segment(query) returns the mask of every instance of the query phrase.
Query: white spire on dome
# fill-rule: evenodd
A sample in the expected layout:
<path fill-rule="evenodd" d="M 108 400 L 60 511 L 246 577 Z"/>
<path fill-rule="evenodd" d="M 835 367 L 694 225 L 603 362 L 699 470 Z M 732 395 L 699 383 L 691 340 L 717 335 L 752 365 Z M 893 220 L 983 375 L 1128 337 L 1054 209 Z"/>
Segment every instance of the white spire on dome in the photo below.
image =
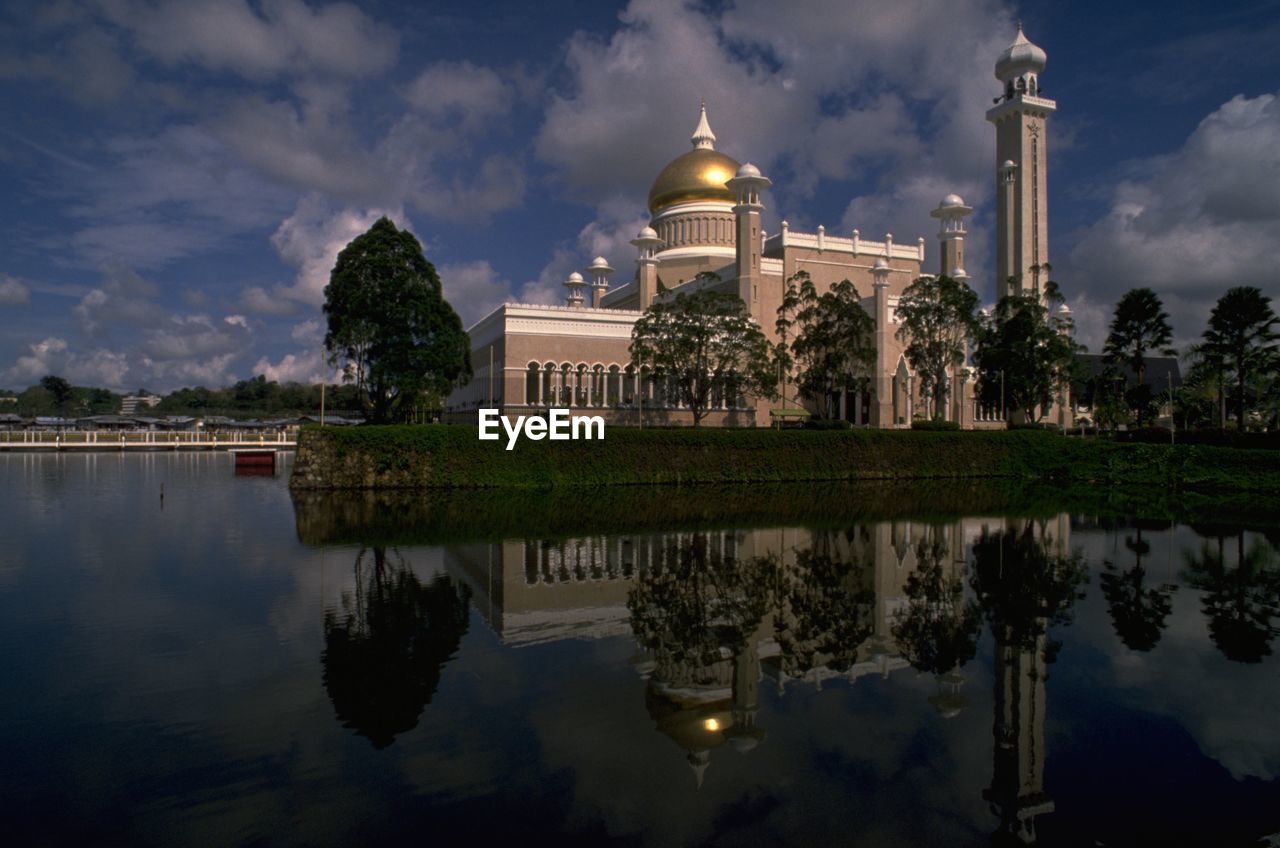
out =
<path fill-rule="evenodd" d="M 695 149 L 714 149 L 715 135 L 711 130 L 707 117 L 705 99 L 701 101 L 699 121 L 691 137 L 691 141 Z"/>

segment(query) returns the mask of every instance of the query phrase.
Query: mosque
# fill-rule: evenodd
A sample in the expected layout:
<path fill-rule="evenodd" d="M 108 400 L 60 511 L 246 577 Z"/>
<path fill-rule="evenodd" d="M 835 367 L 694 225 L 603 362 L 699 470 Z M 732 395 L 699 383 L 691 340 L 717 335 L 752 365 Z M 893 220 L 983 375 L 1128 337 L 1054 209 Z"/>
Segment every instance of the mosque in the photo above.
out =
<path fill-rule="evenodd" d="M 873 241 L 856 229 L 847 234 L 795 231 L 783 220 L 778 233 L 765 233 L 761 225 L 762 193 L 772 183 L 755 165 L 739 162 L 717 150 L 704 103 L 691 139 L 692 149 L 674 158 L 657 176 L 647 197 L 651 221 L 631 242 L 637 249 L 634 274 L 619 286 L 610 283 L 615 270 L 604 257 L 596 257 L 584 271 L 568 275 L 565 305 L 503 304 L 469 328 L 475 378 L 451 394 L 446 404 L 446 420 L 475 420 L 479 408 L 498 408 L 503 415 L 527 415 L 551 407 L 568 407 L 618 423 L 692 424 L 693 417 L 642 364 L 638 372 L 629 352 L 633 324 L 654 300 L 707 286 L 739 295 L 772 343 L 777 312 L 789 278 L 806 271 L 821 292 L 843 279 L 853 282 L 874 322 L 875 367 L 866 389 L 837 397 L 840 416 L 854 424 L 882 428 L 909 427 L 913 419 L 936 414 L 904 354 L 895 307 L 906 288 L 926 271 L 926 239 L 896 243 L 891 233 Z M 1022 289 L 1039 292 L 1048 268 L 1046 123 L 1057 104 L 1040 96 L 1039 77 L 1046 64 L 1046 53 L 1027 39 L 1020 28 L 994 67 L 1003 89 L 986 115 L 996 128 L 997 295 L 1007 294 L 1010 278 Z M 930 215 L 938 220 L 936 273 L 967 280 L 964 264 L 965 218 L 974 211 L 957 194 L 948 194 Z M 703 423 L 715 426 L 769 426 L 777 407 L 798 407 L 794 388 L 783 385 L 780 403 L 720 394 Z M 979 404 L 972 370 L 960 367 L 951 376 L 947 408 L 936 412 L 966 429 L 1004 427 L 999 410 Z M 1058 402 L 1049 417 L 1069 427 L 1070 405 Z"/>

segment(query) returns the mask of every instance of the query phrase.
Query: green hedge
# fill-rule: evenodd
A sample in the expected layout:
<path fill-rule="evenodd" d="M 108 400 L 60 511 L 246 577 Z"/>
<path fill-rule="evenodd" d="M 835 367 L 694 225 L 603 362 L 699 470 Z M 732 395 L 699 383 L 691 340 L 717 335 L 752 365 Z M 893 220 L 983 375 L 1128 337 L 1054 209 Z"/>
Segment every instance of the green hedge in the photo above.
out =
<path fill-rule="evenodd" d="M 508 452 L 504 441 L 478 441 L 475 427 L 464 424 L 341 428 L 307 427 L 302 431 L 292 484 L 297 489 L 378 488 L 434 488 L 591 486 L 637 484 L 736 483 L 957 478 L 1000 478 L 1047 481 L 1059 484 L 1094 482 L 1208 490 L 1280 491 L 1280 453 L 1183 445 L 1175 447 L 1065 438 L 1055 433 L 1032 431 L 939 432 L 866 430 L 834 431 L 747 429 L 608 429 L 605 441 L 520 441 Z"/>
<path fill-rule="evenodd" d="M 911 430 L 922 431 L 958 431 L 960 428 L 958 422 L 928 419 L 914 420 L 911 425 Z"/>

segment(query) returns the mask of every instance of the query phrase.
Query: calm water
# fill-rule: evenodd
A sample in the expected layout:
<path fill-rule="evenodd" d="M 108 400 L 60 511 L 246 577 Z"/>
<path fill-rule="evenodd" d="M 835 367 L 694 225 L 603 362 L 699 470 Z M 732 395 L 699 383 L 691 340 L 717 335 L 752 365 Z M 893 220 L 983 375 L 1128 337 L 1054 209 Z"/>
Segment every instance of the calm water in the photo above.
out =
<path fill-rule="evenodd" d="M 1280 664 L 1274 655 L 1280 621 L 1280 524 L 1179 523 L 1036 509 L 991 510 L 980 493 L 962 493 L 959 511 L 936 491 L 638 492 L 603 496 L 291 499 L 283 477 L 234 477 L 227 455 L 0 456 L 0 752 L 0 795 L 6 844 L 262 845 L 551 843 L 660 845 L 893 844 L 1250 845 L 1280 829 Z"/>

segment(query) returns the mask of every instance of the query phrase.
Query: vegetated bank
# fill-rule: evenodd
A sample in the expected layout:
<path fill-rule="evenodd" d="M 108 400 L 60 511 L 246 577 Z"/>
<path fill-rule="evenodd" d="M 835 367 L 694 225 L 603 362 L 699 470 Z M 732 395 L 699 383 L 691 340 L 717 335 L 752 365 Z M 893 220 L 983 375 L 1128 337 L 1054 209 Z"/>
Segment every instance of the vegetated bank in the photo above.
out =
<path fill-rule="evenodd" d="M 1123 444 L 1107 440 L 1073 438 L 1042 431 L 939 432 L 866 430 L 825 431 L 746 429 L 608 429 L 605 441 L 532 441 L 524 438 L 508 452 L 503 441 L 479 441 L 475 427 L 461 424 L 302 429 L 290 485 L 294 490 L 503 488 L 532 489 L 618 485 L 776 483 L 815 481 L 990 479 L 1046 482 L 1065 487 L 1081 485 L 1137 486 L 1200 492 L 1247 491 L 1280 495 L 1280 450 L 1250 450 L 1194 445 Z"/>

